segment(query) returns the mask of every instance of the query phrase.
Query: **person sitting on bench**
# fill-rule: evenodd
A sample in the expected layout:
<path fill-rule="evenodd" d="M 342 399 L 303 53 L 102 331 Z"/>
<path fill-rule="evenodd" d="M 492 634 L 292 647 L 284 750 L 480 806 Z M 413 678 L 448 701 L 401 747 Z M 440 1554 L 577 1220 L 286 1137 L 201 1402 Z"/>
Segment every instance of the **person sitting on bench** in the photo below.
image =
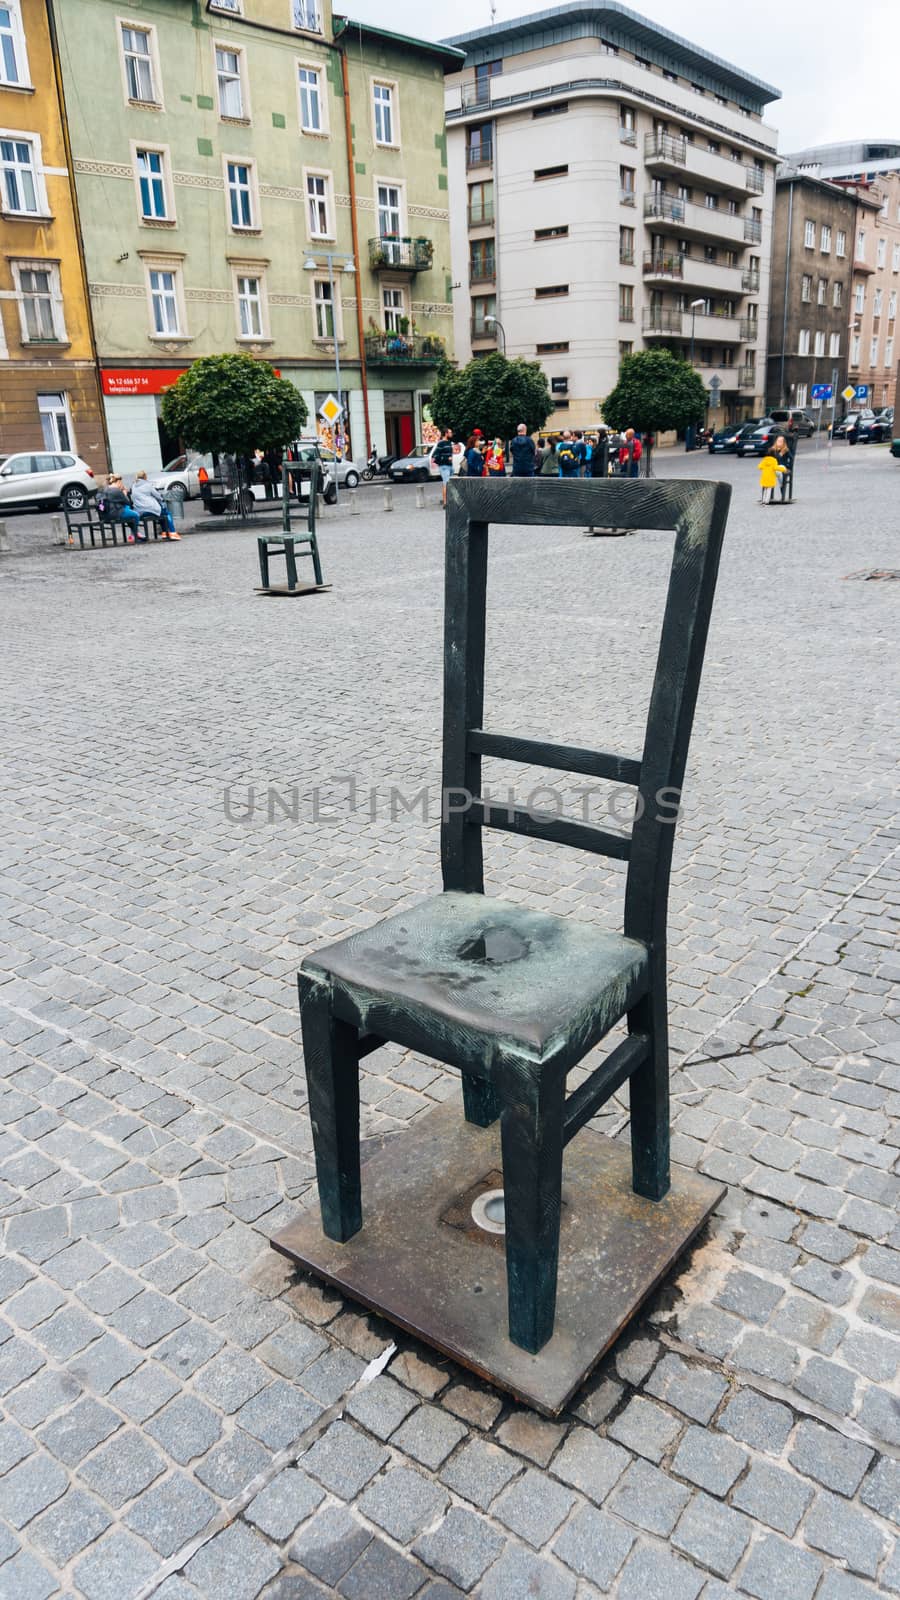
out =
<path fill-rule="evenodd" d="M 98 509 L 103 519 L 111 523 L 119 522 L 124 525 L 129 542 L 134 542 L 136 530 L 140 529 L 140 518 L 137 511 L 133 510 L 128 500 L 122 478 L 116 474 L 111 474 L 105 487 L 98 498 Z"/>
<path fill-rule="evenodd" d="M 171 512 L 163 502 L 154 488 L 149 484 L 146 471 L 142 470 L 137 473 L 132 486 L 131 499 L 134 510 L 139 516 L 151 514 L 159 520 L 161 527 L 161 538 L 180 539 L 180 534 L 176 533 Z"/>

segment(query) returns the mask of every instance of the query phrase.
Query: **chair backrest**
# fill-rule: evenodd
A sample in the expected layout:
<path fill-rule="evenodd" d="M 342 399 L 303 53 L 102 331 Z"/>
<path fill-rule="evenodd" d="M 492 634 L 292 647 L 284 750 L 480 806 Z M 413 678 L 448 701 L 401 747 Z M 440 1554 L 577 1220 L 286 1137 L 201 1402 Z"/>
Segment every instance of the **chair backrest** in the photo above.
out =
<path fill-rule="evenodd" d="M 628 861 L 625 907 L 625 934 L 654 944 L 664 943 L 668 881 L 678 800 L 685 767 L 731 490 L 730 485 L 707 482 L 577 480 L 557 482 L 526 479 L 453 481 L 449 484 L 446 535 L 443 792 L 441 848 L 444 889 L 483 892 L 482 828 L 492 826 Z M 483 726 L 488 527 L 497 524 L 675 530 L 675 542 L 641 761 L 592 750 L 486 731 Z M 634 785 L 640 801 L 630 836 L 504 804 L 486 803 L 481 797 L 481 766 L 484 755 Z"/>

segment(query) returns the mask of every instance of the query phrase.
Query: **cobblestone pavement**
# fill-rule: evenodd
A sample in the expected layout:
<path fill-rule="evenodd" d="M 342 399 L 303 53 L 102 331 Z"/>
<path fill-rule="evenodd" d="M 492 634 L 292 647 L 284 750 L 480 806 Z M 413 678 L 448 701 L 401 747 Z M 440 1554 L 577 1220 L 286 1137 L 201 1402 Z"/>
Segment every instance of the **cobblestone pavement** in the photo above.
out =
<path fill-rule="evenodd" d="M 376 492 L 322 520 L 328 595 L 290 603 L 256 598 L 252 535 L 200 533 L 176 546 L 76 554 L 50 549 L 45 522 L 12 521 L 13 554 L 0 558 L 5 780 L 1 864 L 0 1075 L 0 1600 L 256 1600 L 376 1600 L 619 1596 L 621 1600 L 857 1600 L 900 1593 L 900 1231 L 897 1220 L 900 1084 L 897 831 L 892 832 L 898 586 L 845 578 L 895 561 L 899 465 L 883 453 L 835 451 L 833 465 L 804 451 L 793 509 L 758 509 L 754 463 L 714 463 L 737 487 L 698 714 L 671 899 L 674 1155 L 728 1184 L 727 1196 L 698 1245 L 558 1423 L 537 1418 L 404 1337 L 384 1372 L 371 1376 L 391 1330 L 293 1273 L 266 1241 L 314 1197 L 293 980 L 302 953 L 438 886 L 436 822 L 389 801 L 392 784 L 414 794 L 439 773 L 441 524 L 398 493 L 390 517 Z M 636 752 L 671 541 L 662 533 L 593 541 L 577 531 L 505 530 L 492 541 L 488 724 Z M 615 926 L 620 867 L 492 835 L 489 880 L 509 896 Z M 387 1048 L 363 1063 L 367 1133 L 402 1128 L 458 1087 L 436 1064 Z M 703 475 L 707 459 L 667 456 L 660 472 Z M 626 1113 L 614 1103 L 600 1124 L 619 1133 Z"/>

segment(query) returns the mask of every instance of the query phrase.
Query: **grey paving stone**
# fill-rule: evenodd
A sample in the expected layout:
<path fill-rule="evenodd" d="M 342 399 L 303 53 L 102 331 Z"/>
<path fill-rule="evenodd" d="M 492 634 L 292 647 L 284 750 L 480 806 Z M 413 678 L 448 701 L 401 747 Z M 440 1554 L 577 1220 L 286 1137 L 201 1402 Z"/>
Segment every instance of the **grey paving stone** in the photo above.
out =
<path fill-rule="evenodd" d="M 770 1325 L 770 1331 L 780 1334 L 789 1342 L 816 1350 L 826 1355 L 833 1354 L 849 1326 L 846 1319 L 822 1305 L 798 1295 L 791 1295 L 777 1308 Z"/>
<path fill-rule="evenodd" d="M 900 1462 L 885 1456 L 879 1458 L 860 1488 L 860 1498 L 863 1503 L 900 1527 Z"/>
<path fill-rule="evenodd" d="M 103 1332 L 102 1327 L 94 1318 L 78 1307 L 69 1305 L 53 1315 L 48 1322 L 42 1323 L 33 1330 L 33 1338 L 43 1351 L 56 1363 L 65 1362 L 83 1350 Z"/>
<path fill-rule="evenodd" d="M 504 1549 L 504 1541 L 479 1514 L 452 1507 L 438 1528 L 421 1536 L 412 1549 L 426 1567 L 447 1578 L 467 1593 Z"/>
<path fill-rule="evenodd" d="M 639 1544 L 631 1554 L 618 1580 L 616 1591 L 617 1600 L 696 1600 L 705 1579 L 682 1560 L 654 1547 Z"/>
<path fill-rule="evenodd" d="M 402 1544 L 408 1544 L 442 1515 L 448 1505 L 449 1497 L 438 1485 L 412 1470 L 401 1465 L 390 1469 L 366 1488 L 358 1503 L 360 1511 Z"/>
<path fill-rule="evenodd" d="M 331 1349 L 311 1363 L 302 1374 L 302 1388 L 324 1407 L 332 1405 L 345 1394 L 358 1381 L 365 1364 L 349 1350 Z"/>
<path fill-rule="evenodd" d="M 827 1262 L 840 1264 L 854 1254 L 857 1248 L 857 1240 L 841 1229 L 821 1222 L 812 1222 L 805 1227 L 799 1241 L 803 1249 Z"/>
<path fill-rule="evenodd" d="M 277 1379 L 249 1400 L 236 1414 L 236 1421 L 249 1433 L 258 1438 L 272 1450 L 280 1450 L 293 1443 L 320 1417 L 324 1408 L 286 1380 Z"/>
<path fill-rule="evenodd" d="M 148 1361 L 115 1387 L 110 1393 L 110 1402 L 137 1423 L 143 1423 L 179 1392 L 179 1385 L 165 1370 Z"/>
<path fill-rule="evenodd" d="M 587 1428 L 581 1427 L 573 1430 L 553 1460 L 552 1473 L 580 1491 L 597 1504 L 602 1502 L 630 1464 L 631 1458 L 621 1447 L 596 1435 Z"/>
<path fill-rule="evenodd" d="M 73 1486 L 28 1529 L 29 1542 L 35 1544 L 43 1555 L 48 1557 L 58 1571 L 96 1539 L 110 1526 L 111 1520 L 109 1513 L 94 1497 Z"/>
<path fill-rule="evenodd" d="M 702 1352 L 720 1359 L 726 1359 L 743 1334 L 745 1325 L 739 1318 L 712 1306 L 691 1306 L 687 1311 L 679 1315 L 677 1329 L 679 1336 L 685 1344 L 693 1346 Z"/>
<path fill-rule="evenodd" d="M 140 1354 L 114 1335 L 105 1333 L 99 1340 L 69 1363 L 69 1371 L 75 1376 L 85 1389 L 92 1390 L 95 1394 L 104 1395 L 119 1381 L 130 1374 L 142 1362 Z"/>
<path fill-rule="evenodd" d="M 269 1377 L 261 1362 L 245 1352 L 226 1349 L 207 1364 L 193 1381 L 197 1393 L 227 1414 L 235 1412 L 268 1383 Z"/>
<path fill-rule="evenodd" d="M 730 1577 L 750 1542 L 752 1525 L 748 1518 L 701 1493 L 691 1500 L 681 1517 L 671 1537 L 672 1545 L 722 1578 Z"/>
<path fill-rule="evenodd" d="M 27 1330 L 31 1329 L 51 1315 L 65 1303 L 65 1296 L 52 1284 L 44 1282 L 32 1282 L 9 1301 L 4 1312 L 16 1326 Z"/>
<path fill-rule="evenodd" d="M 344 1506 L 328 1506 L 318 1512 L 292 1543 L 289 1552 L 291 1558 L 326 1585 L 334 1588 L 364 1550 L 372 1538 L 371 1532 Z"/>
<path fill-rule="evenodd" d="M 14 1465 L 32 1452 L 34 1446 L 32 1440 L 15 1422 L 3 1421 L 0 1425 L 0 1474 L 7 1472 Z"/>
<path fill-rule="evenodd" d="M 799 1424 L 788 1458 L 792 1465 L 827 1488 L 849 1497 L 855 1493 L 867 1468 L 873 1460 L 874 1451 L 859 1442 L 849 1439 L 814 1421 L 804 1420 Z"/>
<path fill-rule="evenodd" d="M 773 1334 L 757 1329 L 748 1329 L 733 1358 L 739 1370 L 748 1371 L 787 1385 L 791 1383 L 798 1360 L 797 1350 Z"/>
<path fill-rule="evenodd" d="M 727 1405 L 718 1420 L 717 1426 L 732 1437 L 768 1453 L 778 1455 L 782 1450 L 793 1425 L 793 1416 L 790 1410 L 779 1402 L 771 1401 L 750 1388 L 743 1388 Z"/>
<path fill-rule="evenodd" d="M 59 1588 L 55 1577 L 27 1551 L 20 1551 L 0 1567 L 0 1600 L 49 1600 L 50 1596 L 58 1594 Z"/>
<path fill-rule="evenodd" d="M 436 1470 L 468 1431 L 462 1423 L 433 1406 L 423 1405 L 408 1417 L 391 1438 L 392 1446 L 404 1452 L 423 1465 Z"/>
<path fill-rule="evenodd" d="M 886 1565 L 882 1570 L 880 1578 L 881 1584 L 892 1594 L 900 1594 L 900 1545 L 894 1547 L 893 1553 Z"/>
<path fill-rule="evenodd" d="M 158 1559 L 142 1542 L 123 1530 L 113 1529 L 76 1563 L 73 1574 L 75 1590 L 80 1600 L 123 1600 L 124 1595 L 136 1593 L 155 1573 L 158 1567 Z"/>
<path fill-rule="evenodd" d="M 419 1398 L 402 1387 L 385 1373 L 351 1395 L 346 1406 L 347 1413 L 381 1439 L 388 1439 L 416 1406 Z"/>
<path fill-rule="evenodd" d="M 873 1600 L 873 1590 L 869 1585 L 850 1575 L 832 1568 L 826 1574 L 818 1593 L 817 1600 Z"/>
<path fill-rule="evenodd" d="M 774 1534 L 765 1536 L 752 1550 L 741 1575 L 741 1588 L 758 1600 L 811 1600 L 823 1571 L 823 1565 L 819 1558 L 791 1544 Z"/>
<path fill-rule="evenodd" d="M 121 1420 L 111 1409 L 92 1397 L 83 1397 L 73 1406 L 40 1429 L 38 1436 L 47 1449 L 67 1466 L 74 1467 L 93 1449 L 122 1426 Z"/>
<path fill-rule="evenodd" d="M 696 1422 L 708 1423 L 728 1390 L 728 1384 L 716 1373 L 705 1367 L 684 1361 L 680 1356 L 671 1353 L 665 1355 L 648 1380 L 646 1386 L 647 1392 L 664 1401 Z"/>
<path fill-rule="evenodd" d="M 836 1266 L 829 1265 L 821 1261 L 811 1260 L 794 1270 L 791 1277 L 794 1285 L 830 1305 L 839 1307 L 845 1305 L 852 1297 L 854 1290 L 854 1280 L 851 1274 Z"/>
<path fill-rule="evenodd" d="M 846 1367 L 813 1355 L 794 1381 L 798 1392 L 833 1412 L 849 1415 L 854 1406 L 856 1383 L 855 1375 Z"/>
<path fill-rule="evenodd" d="M 241 1522 L 229 1526 L 202 1547 L 186 1566 L 184 1575 L 205 1595 L 227 1595 L 230 1600 L 254 1600 L 268 1580 L 276 1575 L 281 1565 L 280 1558 L 270 1545 Z"/>
<path fill-rule="evenodd" d="M 247 1509 L 246 1518 L 264 1534 L 282 1544 L 293 1535 L 302 1521 L 306 1520 L 321 1503 L 324 1497 L 323 1492 L 300 1468 L 292 1467 L 284 1470 L 256 1496 Z"/>
<path fill-rule="evenodd" d="M 126 1304 L 141 1292 L 141 1281 L 117 1265 L 110 1265 L 79 1289 L 79 1297 L 89 1310 L 104 1316 Z"/>
<path fill-rule="evenodd" d="M 784 1294 L 784 1290 L 754 1274 L 741 1270 L 736 1270 L 729 1273 L 714 1302 L 719 1307 L 744 1319 L 761 1325 L 766 1323 Z"/>
<path fill-rule="evenodd" d="M 444 1407 L 465 1422 L 486 1431 L 493 1425 L 503 1408 L 502 1403 L 498 1396 L 485 1388 L 476 1387 L 474 1383 L 456 1383 L 443 1392 L 441 1403 Z"/>
<path fill-rule="evenodd" d="M 217 1411 L 191 1394 L 179 1394 L 147 1424 L 145 1431 L 160 1444 L 167 1453 L 181 1465 L 185 1465 L 196 1457 L 204 1454 L 219 1440 L 222 1430 L 222 1420 Z"/>
<path fill-rule="evenodd" d="M 126 1518 L 128 1527 L 143 1538 L 164 1558 L 172 1556 L 207 1526 L 219 1508 L 215 1499 L 186 1474 L 176 1472 L 141 1495 Z"/>
<path fill-rule="evenodd" d="M 888 1333 L 900 1336 L 900 1295 L 894 1294 L 878 1286 L 872 1286 L 867 1289 L 860 1302 L 859 1309 L 860 1314 L 866 1321 Z"/>
<path fill-rule="evenodd" d="M 491 1515 L 537 1549 L 544 1548 L 561 1525 L 576 1502 L 575 1494 L 562 1487 L 544 1474 L 530 1467 L 522 1477 L 505 1489 L 493 1506 Z"/>
<path fill-rule="evenodd" d="M 495 1445 L 477 1437 L 462 1446 L 445 1464 L 440 1473 L 441 1480 L 454 1492 L 485 1511 L 500 1492 L 521 1469 L 521 1461 Z"/>
<path fill-rule="evenodd" d="M 53 1457 L 38 1451 L 16 1466 L 0 1480 L 0 1515 L 16 1529 L 20 1529 L 64 1494 L 69 1485 L 68 1475 Z"/>
<path fill-rule="evenodd" d="M 803 1527 L 803 1533 L 806 1543 L 815 1549 L 843 1560 L 851 1571 L 874 1579 L 886 1550 L 886 1537 L 873 1519 L 831 1494 L 821 1493 L 806 1517 Z"/>
<path fill-rule="evenodd" d="M 346 1500 L 352 1499 L 388 1460 L 388 1453 L 347 1423 L 336 1420 L 301 1459 L 302 1466 L 328 1489 Z"/>
<path fill-rule="evenodd" d="M 724 1496 L 733 1485 L 745 1466 L 748 1458 L 746 1452 L 728 1439 L 714 1436 L 697 1427 L 692 1427 L 681 1442 L 672 1463 L 673 1472 L 715 1495 Z"/>
<path fill-rule="evenodd" d="M 680 1433 L 683 1424 L 662 1407 L 641 1396 L 635 1396 L 609 1426 L 608 1436 L 628 1449 L 658 1463 Z"/>
<path fill-rule="evenodd" d="M 669 1535 L 690 1498 L 690 1490 L 670 1478 L 657 1468 L 643 1461 L 637 1461 L 630 1466 L 610 1499 L 610 1507 L 617 1515 L 649 1532 L 664 1536 Z"/>
<path fill-rule="evenodd" d="M 327 1342 L 319 1333 L 295 1320 L 278 1328 L 265 1342 L 258 1352 L 260 1358 L 281 1375 L 289 1379 L 297 1378 L 308 1367 L 328 1348 Z M 392 1383 L 391 1379 L 379 1378 L 370 1388 L 384 1381 Z"/>
<path fill-rule="evenodd" d="M 338 1585 L 338 1592 L 348 1600 L 410 1600 L 422 1587 L 428 1576 L 421 1567 L 393 1549 L 380 1539 L 374 1537 Z"/>
<path fill-rule="evenodd" d="M 813 1496 L 813 1489 L 801 1478 L 767 1462 L 752 1461 L 748 1474 L 735 1488 L 732 1498 L 733 1505 L 777 1531 L 793 1536 Z"/>
<path fill-rule="evenodd" d="M 592 1585 L 606 1592 L 611 1589 L 620 1570 L 634 1543 L 634 1535 L 612 1517 L 590 1506 L 585 1506 L 569 1521 L 553 1547 L 553 1553 L 576 1573 L 590 1580 Z"/>
<path fill-rule="evenodd" d="M 615 1352 L 614 1362 L 617 1374 L 625 1383 L 637 1387 L 648 1376 L 661 1353 L 661 1347 L 658 1341 L 641 1333 L 626 1337 L 617 1344 Z"/>
<path fill-rule="evenodd" d="M 271 1462 L 271 1452 L 237 1428 L 234 1435 L 215 1448 L 193 1468 L 194 1475 L 214 1493 L 227 1500 L 239 1494 Z"/>
<path fill-rule="evenodd" d="M 563 1425 L 524 1411 L 515 1411 L 498 1427 L 497 1434 L 499 1442 L 509 1449 L 543 1466 L 548 1465 L 557 1447 L 565 1435 L 566 1430 Z"/>
<path fill-rule="evenodd" d="M 568 1571 L 519 1547 L 509 1546 L 486 1574 L 481 1585 L 481 1600 L 519 1600 L 525 1595 L 540 1600 L 573 1600 L 576 1592 L 576 1580 Z"/>
<path fill-rule="evenodd" d="M 147 1289 L 110 1315 L 108 1320 L 113 1327 L 128 1340 L 143 1350 L 163 1339 L 188 1320 L 188 1313 L 169 1299 L 153 1290 Z"/>
<path fill-rule="evenodd" d="M 165 1469 L 165 1462 L 157 1450 L 133 1428 L 126 1428 L 80 1465 L 80 1477 L 112 1507 L 118 1508 L 147 1488 Z"/>
<path fill-rule="evenodd" d="M 71 1405 L 81 1393 L 81 1385 L 69 1372 L 58 1372 L 45 1368 L 26 1384 L 8 1395 L 6 1399 L 6 1408 L 17 1421 L 29 1428 L 36 1428 L 64 1405 Z"/>
<path fill-rule="evenodd" d="M 869 1330 L 861 1329 L 847 1335 L 839 1348 L 840 1358 L 856 1371 L 878 1382 L 892 1382 L 900 1365 L 900 1346 L 897 1342 Z"/>
<path fill-rule="evenodd" d="M 154 1357 L 170 1368 L 176 1376 L 183 1380 L 188 1378 L 217 1354 L 224 1342 L 220 1335 L 197 1321 L 183 1326 L 154 1351 Z"/>

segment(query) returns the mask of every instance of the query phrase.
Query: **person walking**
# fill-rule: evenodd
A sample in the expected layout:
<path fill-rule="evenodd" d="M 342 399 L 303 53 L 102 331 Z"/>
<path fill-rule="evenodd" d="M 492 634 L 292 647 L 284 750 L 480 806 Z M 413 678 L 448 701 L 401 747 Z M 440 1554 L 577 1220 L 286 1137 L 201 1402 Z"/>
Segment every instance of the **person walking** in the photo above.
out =
<path fill-rule="evenodd" d="M 442 507 L 446 507 L 448 485 L 453 472 L 453 438 L 452 429 L 446 428 L 434 449 L 432 458 L 439 471 L 442 484 Z"/>
<path fill-rule="evenodd" d="M 789 487 L 792 482 L 794 454 L 796 446 L 796 438 L 779 434 L 773 443 L 772 448 L 777 460 L 785 470 L 778 480 L 780 503 L 785 503 Z"/>
<path fill-rule="evenodd" d="M 535 475 L 537 460 L 537 454 L 533 440 L 527 431 L 526 424 L 523 422 L 518 425 L 516 436 L 511 442 L 510 449 L 513 476 L 530 477 Z"/>
<path fill-rule="evenodd" d="M 131 499 L 133 510 L 139 516 L 151 514 L 158 519 L 161 525 L 163 538 L 180 540 L 181 536 L 175 530 L 174 521 L 167 505 L 164 505 L 158 494 L 148 482 L 146 471 L 142 470 L 137 473 L 132 486 Z"/>
<path fill-rule="evenodd" d="M 773 450 L 768 450 L 761 457 L 758 464 L 758 468 L 760 475 L 761 497 L 761 504 L 767 505 L 772 503 L 774 491 L 779 475 L 785 475 L 786 469 L 779 461 Z"/>
<path fill-rule="evenodd" d="M 506 476 L 505 455 L 502 440 L 495 438 L 492 444 L 488 447 L 485 457 L 486 476 Z"/>
<path fill-rule="evenodd" d="M 631 478 L 637 478 L 640 473 L 640 463 L 642 452 L 641 440 L 636 436 L 634 428 L 628 428 L 625 432 L 618 453 L 618 462 L 620 475 Z"/>

